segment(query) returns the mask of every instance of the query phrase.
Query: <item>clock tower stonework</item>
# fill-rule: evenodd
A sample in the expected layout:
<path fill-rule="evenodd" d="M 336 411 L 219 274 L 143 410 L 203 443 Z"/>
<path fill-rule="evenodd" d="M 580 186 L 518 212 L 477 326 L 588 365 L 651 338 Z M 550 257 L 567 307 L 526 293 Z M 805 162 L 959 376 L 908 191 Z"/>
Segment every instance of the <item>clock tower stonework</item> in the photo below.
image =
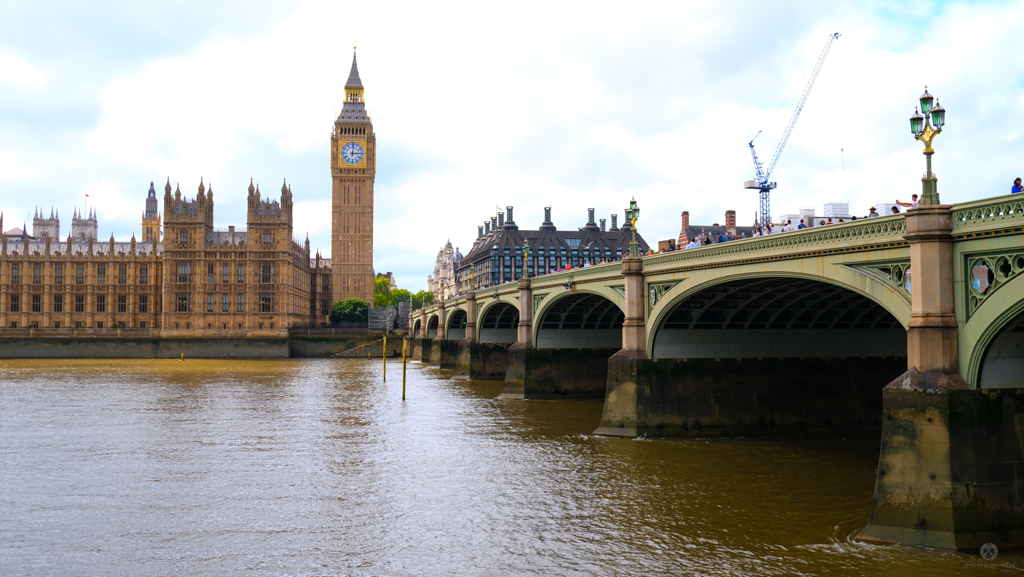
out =
<path fill-rule="evenodd" d="M 360 298 L 373 303 L 374 285 L 373 250 L 373 221 L 375 165 L 375 138 L 372 121 L 365 108 L 364 91 L 359 75 L 354 52 L 351 70 L 345 86 L 345 100 L 342 110 L 335 122 L 331 137 L 332 205 L 332 239 L 331 256 L 333 301 Z"/>

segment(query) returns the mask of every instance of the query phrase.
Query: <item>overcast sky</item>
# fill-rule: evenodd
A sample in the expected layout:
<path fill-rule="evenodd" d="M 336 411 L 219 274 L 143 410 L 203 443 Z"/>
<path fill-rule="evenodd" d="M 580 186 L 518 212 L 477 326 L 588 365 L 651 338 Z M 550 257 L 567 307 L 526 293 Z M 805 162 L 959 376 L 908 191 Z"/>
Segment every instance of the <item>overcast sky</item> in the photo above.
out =
<path fill-rule="evenodd" d="M 295 236 L 330 254 L 329 134 L 342 100 L 354 42 L 378 141 L 375 223 L 375 269 L 395 272 L 400 287 L 424 289 L 438 250 L 448 238 L 465 252 L 496 206 L 513 205 L 520 228 L 537 228 L 548 204 L 559 229 L 583 226 L 589 206 L 606 219 L 635 197 L 643 212 L 637 227 L 649 242 L 679 236 L 681 210 L 688 210 L 695 225 L 722 221 L 725 209 L 737 210 L 740 224 L 753 223 L 758 193 L 741 187 L 754 174 L 747 143 L 763 128 L 756 142 L 761 158 L 769 159 L 830 32 L 841 32 L 774 173 L 773 216 L 833 201 L 850 203 L 853 213 L 918 192 L 925 162 L 907 122 L 926 83 L 947 110 L 947 129 L 937 138 L 934 164 L 943 203 L 1008 193 L 1014 176 L 1022 176 L 1022 2 L 565 2 L 469 3 L 313 2 L 42 2 L 1 0 L 0 5 L 0 204 L 6 229 L 30 219 L 35 206 L 60 209 L 63 235 L 86 193 L 99 214 L 100 238 L 127 239 L 138 230 L 149 181 L 171 182 L 193 197 L 201 177 L 214 186 L 216 227 L 245 224 L 245 191 L 251 178 L 275 197 L 287 178 L 295 197 Z"/>

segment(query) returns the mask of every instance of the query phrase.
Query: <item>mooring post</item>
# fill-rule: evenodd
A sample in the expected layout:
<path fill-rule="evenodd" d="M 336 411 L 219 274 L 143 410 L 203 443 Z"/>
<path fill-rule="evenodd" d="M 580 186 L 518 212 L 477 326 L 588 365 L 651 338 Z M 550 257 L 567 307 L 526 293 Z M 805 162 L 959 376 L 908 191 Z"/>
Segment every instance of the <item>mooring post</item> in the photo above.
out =
<path fill-rule="evenodd" d="M 383 374 L 383 382 L 386 382 L 386 336 L 384 336 L 382 340 L 383 343 L 382 348 Z"/>
<path fill-rule="evenodd" d="M 402 365 L 402 400 L 405 401 L 406 381 L 406 353 L 407 339 L 403 338 L 402 357 L 403 362 Z"/>

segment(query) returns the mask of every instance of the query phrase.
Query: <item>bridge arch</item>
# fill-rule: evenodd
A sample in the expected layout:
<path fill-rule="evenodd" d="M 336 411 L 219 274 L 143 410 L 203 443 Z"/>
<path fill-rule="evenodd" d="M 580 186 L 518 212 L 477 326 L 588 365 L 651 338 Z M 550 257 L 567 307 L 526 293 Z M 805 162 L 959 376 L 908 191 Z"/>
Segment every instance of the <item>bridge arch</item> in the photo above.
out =
<path fill-rule="evenodd" d="M 622 345 L 622 326 L 624 319 L 624 312 L 621 305 L 599 292 L 586 290 L 567 292 L 541 301 L 543 305 L 534 317 L 534 341 L 536 349 L 620 349 Z"/>
<path fill-rule="evenodd" d="M 412 328 L 409 334 L 415 337 L 418 337 L 421 326 L 421 321 L 419 318 L 415 318 Z"/>
<path fill-rule="evenodd" d="M 457 307 L 449 311 L 446 311 L 446 322 L 447 326 L 445 332 L 445 340 L 459 341 L 465 338 L 465 334 L 468 318 L 466 310 L 460 307 Z"/>
<path fill-rule="evenodd" d="M 1017 338 L 1014 334 L 1024 329 L 1021 319 L 1024 315 L 1024 274 L 1011 279 L 999 288 L 999 292 L 987 298 L 960 329 L 960 359 L 961 371 L 969 384 L 979 388 L 1009 386 L 1007 369 L 1024 367 L 1024 350 L 1013 348 Z M 972 290 L 967 286 L 963 290 Z"/>
<path fill-rule="evenodd" d="M 678 292 L 673 298 L 666 298 L 648 325 L 648 355 L 652 358 L 760 358 L 814 357 L 906 357 L 906 329 L 901 321 L 890 309 L 863 291 L 813 275 L 774 275 L 764 274 L 727 277 L 694 285 Z"/>
<path fill-rule="evenodd" d="M 427 338 L 432 339 L 436 337 L 438 332 L 439 326 L 439 318 L 437 314 L 431 314 L 428 319 L 427 328 Z"/>
<path fill-rule="evenodd" d="M 498 343 L 509 344 L 517 342 L 518 335 L 519 309 L 515 304 L 503 301 L 496 301 L 488 304 L 480 311 L 477 326 L 478 333 L 477 342 L 483 344 Z"/>

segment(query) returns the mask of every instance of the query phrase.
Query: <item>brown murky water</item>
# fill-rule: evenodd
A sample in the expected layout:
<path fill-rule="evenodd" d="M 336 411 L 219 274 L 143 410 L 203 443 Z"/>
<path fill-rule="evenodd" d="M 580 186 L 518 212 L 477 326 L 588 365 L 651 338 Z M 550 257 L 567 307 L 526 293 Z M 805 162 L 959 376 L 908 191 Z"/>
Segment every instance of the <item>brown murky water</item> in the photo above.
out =
<path fill-rule="evenodd" d="M 382 383 L 380 360 L 146 361 L 0 361 L 0 575 L 480 575 L 936 575 L 1013 573 L 1024 567 L 1024 556 L 1004 553 L 991 563 L 976 556 L 907 547 L 876 547 L 851 542 L 868 518 L 877 461 L 878 435 L 817 436 L 728 440 L 614 439 L 592 436 L 602 410 L 600 401 L 498 401 L 501 383 L 452 381 L 449 373 L 410 363 L 407 402 L 401 403 L 400 362 L 389 362 L 389 383 Z"/>

